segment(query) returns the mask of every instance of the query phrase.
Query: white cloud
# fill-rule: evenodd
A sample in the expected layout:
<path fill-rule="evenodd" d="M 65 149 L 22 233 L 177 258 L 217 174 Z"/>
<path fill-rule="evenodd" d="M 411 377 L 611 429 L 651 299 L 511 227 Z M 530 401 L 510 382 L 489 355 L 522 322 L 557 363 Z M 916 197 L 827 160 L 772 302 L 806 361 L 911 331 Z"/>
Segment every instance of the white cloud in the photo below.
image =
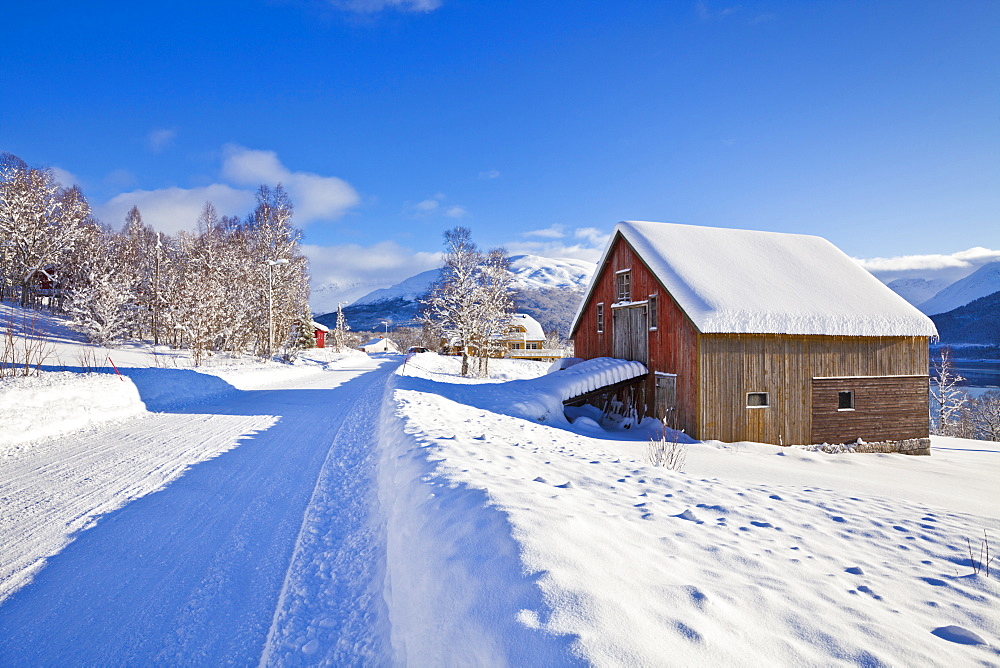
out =
<path fill-rule="evenodd" d="M 556 239 L 565 237 L 565 226 L 557 224 L 555 224 L 547 228 L 537 230 L 533 230 L 522 233 L 522 236 Z"/>
<path fill-rule="evenodd" d="M 177 135 L 177 131 L 173 129 L 168 129 L 162 128 L 151 131 L 147 136 L 147 144 L 150 150 L 154 153 L 160 153 L 172 144 Z"/>
<path fill-rule="evenodd" d="M 313 295 L 309 302 L 316 313 L 325 313 L 335 310 L 337 301 L 356 299 L 376 289 L 390 286 L 421 272 L 441 266 L 441 252 L 415 252 L 390 240 L 370 246 L 351 244 L 332 246 L 302 245 L 303 253 L 309 258 Z"/>
<path fill-rule="evenodd" d="M 881 257 L 866 259 L 857 259 L 858 263 L 877 277 L 886 282 L 899 278 L 913 278 L 940 279 L 950 282 L 967 276 L 984 264 L 1000 260 L 1000 250 L 993 250 L 981 247 L 976 247 L 950 254 L 913 255 L 885 258 Z"/>
<path fill-rule="evenodd" d="M 224 184 L 214 184 L 203 187 L 186 189 L 176 187 L 154 190 L 137 190 L 117 195 L 105 204 L 94 207 L 95 212 L 104 223 L 116 228 L 122 224 L 128 211 L 134 206 L 138 206 L 145 223 L 162 232 L 173 234 L 181 230 L 193 230 L 204 203 L 211 200 L 221 215 L 244 215 L 254 206 L 254 195 L 251 191 L 237 189 Z"/>
<path fill-rule="evenodd" d="M 580 239 L 584 240 L 590 245 L 602 249 L 606 245 L 609 240 L 611 235 L 597 228 L 591 227 L 577 228 L 574 232 L 574 237 Z"/>
<path fill-rule="evenodd" d="M 443 4 L 442 0 L 330 0 L 330 5 L 343 10 L 367 14 L 376 13 L 388 9 L 394 9 L 406 12 L 419 12 L 426 13 L 436 10 Z"/>
<path fill-rule="evenodd" d="M 450 205 L 445 208 L 444 203 L 449 198 L 443 193 L 438 193 L 430 197 L 415 203 L 407 202 L 404 207 L 404 213 L 416 217 L 425 217 L 438 214 L 451 218 L 461 218 L 470 214 L 465 207 L 458 205 Z"/>
<path fill-rule="evenodd" d="M 79 179 L 70 172 L 58 167 L 51 167 L 51 169 L 54 179 L 62 186 L 67 188 L 77 184 L 79 184 Z"/>
<path fill-rule="evenodd" d="M 282 164 L 274 151 L 254 150 L 232 144 L 224 147 L 223 177 L 233 183 L 246 186 L 256 186 L 263 183 L 271 185 L 282 184 L 289 194 L 295 207 L 295 222 L 303 226 L 315 221 L 337 219 L 360 201 L 359 195 L 352 186 L 342 179 L 331 176 L 323 176 L 309 172 L 293 172 Z"/>
<path fill-rule="evenodd" d="M 606 234 L 596 228 L 577 228 L 572 232 L 572 236 L 576 241 L 571 243 L 561 240 L 567 236 L 564 232 L 562 237 L 556 237 L 552 235 L 539 234 L 548 231 L 563 231 L 561 226 L 555 225 L 545 230 L 538 230 L 533 232 L 525 233 L 525 236 L 533 236 L 543 240 L 537 241 L 529 241 L 519 240 L 508 245 L 508 249 L 511 255 L 526 253 L 545 257 L 558 258 L 572 258 L 586 260 L 592 262 L 597 262 L 610 235 Z"/>
<path fill-rule="evenodd" d="M 236 145 L 228 145 L 223 148 L 222 180 L 227 182 L 192 188 L 172 187 L 154 190 L 136 190 L 115 196 L 105 204 L 94 207 L 99 217 L 114 227 L 133 205 L 138 206 L 146 223 L 163 232 L 174 233 L 182 229 L 193 229 L 205 201 L 212 201 L 221 215 L 244 216 L 254 207 L 256 187 L 263 183 L 272 186 L 281 183 L 287 191 L 295 208 L 294 221 L 299 226 L 322 220 L 332 220 L 340 217 L 361 199 L 350 184 L 336 177 L 293 171 L 284 166 L 273 151 L 255 150 Z M 126 172 L 114 173 L 108 176 L 132 176 Z"/>
<path fill-rule="evenodd" d="M 415 213 L 428 213 L 434 211 L 439 208 L 440 204 L 436 199 L 427 199 L 413 205 L 413 209 Z"/>
<path fill-rule="evenodd" d="M 138 180 L 134 174 L 127 170 L 123 169 L 116 169 L 106 175 L 103 180 L 105 184 L 118 189 L 123 189 L 133 187 L 138 184 Z"/>
<path fill-rule="evenodd" d="M 498 178 L 502 175 L 498 170 L 494 169 L 484 171 L 479 173 L 477 178 L 484 180 L 489 180 Z"/>
<path fill-rule="evenodd" d="M 703 0 L 699 0 L 695 5 L 695 10 L 699 19 L 703 21 L 710 21 L 723 19 L 733 14 L 742 8 L 739 5 L 714 9 L 710 8 L 708 4 Z"/>

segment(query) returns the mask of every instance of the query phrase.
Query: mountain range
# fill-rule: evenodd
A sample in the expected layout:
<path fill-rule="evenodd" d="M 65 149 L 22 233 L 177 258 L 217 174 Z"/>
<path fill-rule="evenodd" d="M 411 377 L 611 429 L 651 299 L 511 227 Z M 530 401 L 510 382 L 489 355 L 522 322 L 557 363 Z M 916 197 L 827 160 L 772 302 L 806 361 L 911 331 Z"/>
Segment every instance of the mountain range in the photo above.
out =
<path fill-rule="evenodd" d="M 546 331 L 557 330 L 565 336 L 577 304 L 596 267 L 593 262 L 569 258 L 552 259 L 531 255 L 518 255 L 510 257 L 510 270 L 514 276 L 513 284 L 517 309 L 538 319 Z M 441 276 L 441 269 L 434 269 L 417 274 L 393 286 L 374 290 L 342 308 L 348 324 L 354 331 L 375 331 L 383 328 L 385 323 L 389 323 L 389 327 L 418 326 L 419 300 Z M 336 312 L 317 316 L 316 320 L 330 328 L 336 324 Z"/>

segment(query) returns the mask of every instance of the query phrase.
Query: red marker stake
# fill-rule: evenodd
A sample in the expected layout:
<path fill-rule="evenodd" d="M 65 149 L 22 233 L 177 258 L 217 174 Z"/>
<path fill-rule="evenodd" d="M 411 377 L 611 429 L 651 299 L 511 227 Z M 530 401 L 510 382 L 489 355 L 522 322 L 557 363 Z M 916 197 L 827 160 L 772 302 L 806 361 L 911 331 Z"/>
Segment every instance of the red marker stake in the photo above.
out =
<path fill-rule="evenodd" d="M 124 381 L 125 383 L 125 379 L 117 368 L 112 359 L 111 359 L 109 355 L 107 359 L 108 359 L 115 371 L 119 376 L 123 383 Z"/>

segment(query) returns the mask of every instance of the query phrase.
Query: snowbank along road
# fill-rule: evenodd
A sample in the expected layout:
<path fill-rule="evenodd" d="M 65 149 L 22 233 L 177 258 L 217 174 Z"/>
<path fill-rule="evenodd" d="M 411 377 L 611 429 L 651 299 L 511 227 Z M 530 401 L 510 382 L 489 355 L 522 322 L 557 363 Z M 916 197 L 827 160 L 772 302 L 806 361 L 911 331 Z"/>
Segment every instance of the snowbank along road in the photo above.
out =
<path fill-rule="evenodd" d="M 300 376 L 257 391 L 235 391 L 210 403 L 153 414 L 39 444 L 0 461 L 0 601 L 0 665 L 188 665 L 330 663 L 387 663 L 388 645 L 382 599 L 382 539 L 372 527 L 375 464 L 372 445 L 387 377 L 399 358 L 360 359 L 355 366 Z"/>

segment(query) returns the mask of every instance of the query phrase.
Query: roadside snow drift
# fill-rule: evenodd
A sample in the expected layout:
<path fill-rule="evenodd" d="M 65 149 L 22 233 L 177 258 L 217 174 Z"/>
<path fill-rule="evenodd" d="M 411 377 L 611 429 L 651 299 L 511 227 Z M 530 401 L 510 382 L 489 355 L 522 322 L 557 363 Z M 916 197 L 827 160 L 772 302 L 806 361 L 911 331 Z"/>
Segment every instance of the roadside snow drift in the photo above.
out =
<path fill-rule="evenodd" d="M 80 374 L 68 372 L 52 372 L 30 377 L 0 379 L 0 446 L 0 457 L 11 454 L 7 450 L 14 445 L 92 426 L 100 423 L 124 418 L 145 412 L 146 408 L 134 383 L 117 376 L 96 373 Z"/>

